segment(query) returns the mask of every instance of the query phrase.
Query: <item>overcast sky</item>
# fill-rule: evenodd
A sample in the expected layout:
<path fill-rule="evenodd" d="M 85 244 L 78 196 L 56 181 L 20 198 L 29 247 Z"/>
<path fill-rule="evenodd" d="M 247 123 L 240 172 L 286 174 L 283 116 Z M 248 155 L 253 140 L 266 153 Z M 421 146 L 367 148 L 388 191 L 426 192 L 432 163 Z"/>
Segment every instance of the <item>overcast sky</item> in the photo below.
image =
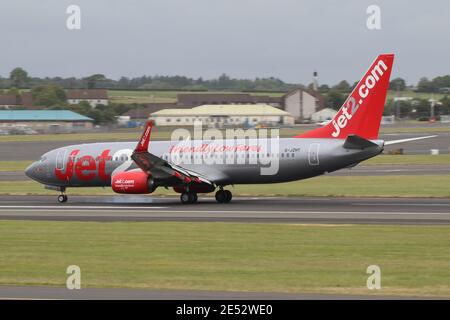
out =
<path fill-rule="evenodd" d="M 215 78 L 224 73 L 236 78 L 275 77 L 294 83 L 310 83 L 314 68 L 319 72 L 319 82 L 333 84 L 342 79 L 352 82 L 359 79 L 379 52 L 392 52 L 396 54 L 394 76 L 404 77 L 408 83 L 416 83 L 421 76 L 433 77 L 450 73 L 450 0 L 428 1 L 377 1 L 355 0 L 338 1 L 262 0 L 41 0 L 1 0 L 0 5 L 0 76 L 7 77 L 12 68 L 20 66 L 26 69 L 31 76 L 84 76 L 99 72 L 116 79 L 123 75 L 130 77 L 145 75 L 185 75 L 191 77 Z M 81 30 L 68 30 L 66 9 L 71 3 L 81 7 Z M 366 9 L 372 3 L 381 8 L 381 30 L 368 30 Z"/>

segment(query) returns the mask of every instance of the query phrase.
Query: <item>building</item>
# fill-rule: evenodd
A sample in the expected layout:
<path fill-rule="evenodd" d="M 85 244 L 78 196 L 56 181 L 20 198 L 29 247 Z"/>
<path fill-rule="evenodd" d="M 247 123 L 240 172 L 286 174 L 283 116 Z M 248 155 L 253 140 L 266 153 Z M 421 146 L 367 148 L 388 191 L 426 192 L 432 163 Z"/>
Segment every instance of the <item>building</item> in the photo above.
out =
<path fill-rule="evenodd" d="M 22 126 L 23 127 L 27 127 L 41 133 L 54 132 L 54 133 L 61 132 L 67 132 L 80 131 L 93 128 L 93 119 L 68 110 L 0 110 L 0 128 L 5 129 Z"/>
<path fill-rule="evenodd" d="M 150 119 L 154 120 L 157 126 L 190 126 L 194 124 L 194 121 L 200 121 L 205 125 L 212 127 L 231 127 L 265 125 L 271 126 L 290 125 L 294 124 L 294 118 L 287 112 L 266 104 L 244 104 L 240 105 L 204 105 L 191 108 L 181 108 L 165 109 L 155 112 L 150 115 Z"/>
<path fill-rule="evenodd" d="M 20 96 L 18 96 L 14 94 L 3 94 L 5 95 L 0 95 L 0 108 L 4 109 L 8 109 L 12 107 L 22 106 L 21 105 L 21 101 Z"/>
<path fill-rule="evenodd" d="M 321 122 L 333 119 L 337 112 L 336 110 L 329 108 L 325 108 L 316 112 L 311 115 L 311 121 L 314 122 Z"/>
<path fill-rule="evenodd" d="M 251 95 L 247 93 L 182 93 L 177 95 L 177 105 L 191 107 L 203 105 L 211 105 L 218 104 L 216 105 L 237 104 L 267 104 L 278 108 L 282 108 L 282 97 L 273 97 L 265 95 Z"/>
<path fill-rule="evenodd" d="M 106 89 L 68 89 L 66 93 L 67 99 L 68 104 L 77 104 L 83 101 L 88 102 L 92 107 L 96 107 L 98 105 L 108 105 L 108 94 Z"/>
<path fill-rule="evenodd" d="M 311 118 L 314 113 L 324 108 L 325 103 L 325 99 L 319 92 L 300 87 L 287 93 L 283 96 L 283 109 L 293 115 L 297 122 L 307 122 L 311 121 Z"/>
<path fill-rule="evenodd" d="M 325 99 L 321 94 L 315 91 L 302 88 L 298 88 L 278 97 L 264 95 L 253 95 L 246 93 L 181 93 L 177 95 L 177 101 L 169 103 L 149 103 L 143 108 L 136 108 L 122 114 L 129 117 L 134 120 L 145 120 L 149 115 L 161 110 L 170 109 L 187 109 L 203 105 L 234 105 L 238 106 L 242 105 L 263 104 L 271 106 L 288 112 L 293 115 L 296 121 L 303 122 L 311 121 L 311 115 L 325 106 Z"/>

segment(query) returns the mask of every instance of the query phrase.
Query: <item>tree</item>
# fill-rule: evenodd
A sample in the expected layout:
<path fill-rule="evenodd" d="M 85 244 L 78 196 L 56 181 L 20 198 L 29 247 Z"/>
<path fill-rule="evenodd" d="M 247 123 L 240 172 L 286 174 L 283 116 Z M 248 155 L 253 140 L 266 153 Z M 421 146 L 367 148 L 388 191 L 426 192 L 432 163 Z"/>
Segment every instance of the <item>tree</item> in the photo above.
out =
<path fill-rule="evenodd" d="M 417 91 L 422 92 L 435 92 L 432 82 L 427 79 L 429 78 L 423 77 L 419 80 L 417 87 Z"/>
<path fill-rule="evenodd" d="M 441 88 L 449 88 L 450 86 L 450 75 L 446 75 L 444 76 L 440 76 L 433 78 L 433 80 L 431 82 L 434 88 L 438 90 Z"/>
<path fill-rule="evenodd" d="M 15 68 L 10 72 L 10 79 L 15 87 L 21 88 L 22 87 L 27 83 L 28 83 L 29 78 L 28 77 L 28 73 L 23 69 L 19 67 Z"/>
<path fill-rule="evenodd" d="M 332 91 L 329 91 L 326 97 L 326 102 L 325 104 L 327 108 L 331 108 L 337 110 L 341 107 L 345 100 L 345 96 L 340 93 L 334 90 L 330 90 Z"/>
<path fill-rule="evenodd" d="M 323 84 L 321 85 L 320 85 L 318 89 L 320 93 L 325 93 L 329 92 L 330 89 L 328 85 L 324 84 Z"/>
<path fill-rule="evenodd" d="M 65 92 L 61 87 L 53 85 L 43 85 L 32 88 L 31 92 L 33 99 L 33 105 L 40 105 L 49 107 L 54 106 L 59 106 L 66 105 L 66 96 Z"/>
<path fill-rule="evenodd" d="M 95 74 L 82 79 L 86 82 L 87 86 L 88 89 L 92 89 L 96 87 L 97 86 L 99 82 L 104 82 L 108 81 L 104 74 Z"/>
<path fill-rule="evenodd" d="M 450 98 L 446 95 L 440 100 L 441 104 L 441 114 L 448 115 L 450 115 Z"/>
<path fill-rule="evenodd" d="M 406 84 L 405 80 L 399 77 L 396 78 L 390 81 L 389 85 L 389 89 L 392 90 L 404 91 L 406 86 Z"/>
<path fill-rule="evenodd" d="M 336 85 L 332 87 L 332 89 L 340 91 L 346 92 L 350 91 L 351 88 L 349 83 L 345 80 L 343 80 Z"/>

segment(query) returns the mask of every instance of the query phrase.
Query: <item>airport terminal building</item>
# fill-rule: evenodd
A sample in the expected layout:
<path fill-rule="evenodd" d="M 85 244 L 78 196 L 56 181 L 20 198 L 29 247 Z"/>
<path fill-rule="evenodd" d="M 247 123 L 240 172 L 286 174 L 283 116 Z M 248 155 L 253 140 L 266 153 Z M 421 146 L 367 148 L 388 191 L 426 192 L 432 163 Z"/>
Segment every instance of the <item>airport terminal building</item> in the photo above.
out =
<path fill-rule="evenodd" d="M 19 128 L 28 128 L 40 133 L 59 133 L 79 131 L 90 129 L 93 127 L 93 119 L 68 110 L 0 110 L 0 128 L 8 131 Z"/>
<path fill-rule="evenodd" d="M 221 128 L 228 127 L 237 127 L 242 126 L 247 127 L 251 127 L 259 125 L 274 126 L 290 125 L 294 124 L 294 117 L 287 112 L 266 104 L 242 104 L 240 105 L 204 105 L 186 109 L 165 109 L 155 112 L 150 115 L 150 119 L 154 120 L 157 126 L 190 126 L 194 124 L 194 121 L 200 121 L 209 127 Z"/>

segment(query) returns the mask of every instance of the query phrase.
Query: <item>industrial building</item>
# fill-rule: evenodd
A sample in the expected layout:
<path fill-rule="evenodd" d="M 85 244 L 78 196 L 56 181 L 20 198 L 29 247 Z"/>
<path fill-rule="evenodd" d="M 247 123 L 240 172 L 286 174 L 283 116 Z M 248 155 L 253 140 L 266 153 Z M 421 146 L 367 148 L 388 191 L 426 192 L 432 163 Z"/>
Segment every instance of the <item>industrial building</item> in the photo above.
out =
<path fill-rule="evenodd" d="M 311 121 L 314 122 L 321 122 L 333 119 L 337 112 L 336 110 L 329 108 L 325 108 L 321 110 L 316 112 L 311 115 Z"/>
<path fill-rule="evenodd" d="M 106 89 L 70 89 L 66 91 L 67 102 L 70 104 L 77 104 L 83 101 L 88 102 L 93 108 L 99 105 L 108 105 L 108 94 Z"/>
<path fill-rule="evenodd" d="M 200 121 L 206 126 L 220 128 L 227 127 L 264 125 L 271 126 L 290 125 L 294 124 L 294 117 L 287 112 L 266 104 L 242 104 L 240 105 L 203 105 L 188 109 L 184 108 L 180 109 L 165 109 L 155 112 L 150 115 L 150 119 L 154 120 L 157 126 L 189 126 L 194 124 L 194 121 Z"/>
<path fill-rule="evenodd" d="M 128 116 L 132 119 L 141 121 L 146 119 L 148 115 L 166 109 L 189 109 L 203 105 L 236 105 L 236 106 L 261 104 L 268 105 L 286 111 L 292 115 L 297 122 L 306 122 L 311 121 L 312 114 L 324 108 L 325 103 L 325 99 L 321 94 L 316 91 L 300 87 L 281 96 L 276 97 L 265 95 L 254 95 L 246 93 L 178 93 L 176 102 L 164 103 L 149 103 L 143 108 L 135 108 L 123 114 L 124 116 Z"/>
<path fill-rule="evenodd" d="M 0 110 L 0 128 L 8 131 L 13 128 L 18 127 L 25 127 L 41 133 L 51 133 L 68 132 L 81 131 L 93 128 L 93 119 L 68 110 Z"/>

